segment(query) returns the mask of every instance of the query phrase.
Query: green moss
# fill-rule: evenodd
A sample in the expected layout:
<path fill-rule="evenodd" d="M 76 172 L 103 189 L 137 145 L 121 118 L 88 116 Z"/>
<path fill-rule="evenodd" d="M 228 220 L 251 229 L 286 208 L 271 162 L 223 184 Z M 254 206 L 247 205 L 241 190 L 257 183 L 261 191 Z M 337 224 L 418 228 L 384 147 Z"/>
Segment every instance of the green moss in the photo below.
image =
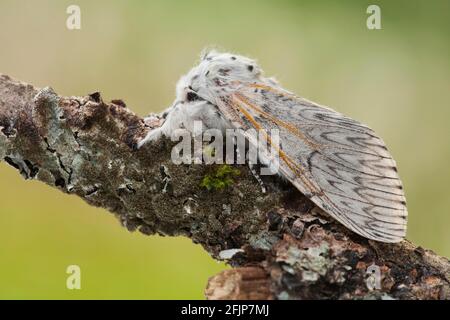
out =
<path fill-rule="evenodd" d="M 200 186 L 205 188 L 209 190 L 222 190 L 232 185 L 234 182 L 233 178 L 240 174 L 239 170 L 228 165 L 224 164 L 217 168 L 216 172 L 212 174 L 207 174 L 202 180 Z"/>

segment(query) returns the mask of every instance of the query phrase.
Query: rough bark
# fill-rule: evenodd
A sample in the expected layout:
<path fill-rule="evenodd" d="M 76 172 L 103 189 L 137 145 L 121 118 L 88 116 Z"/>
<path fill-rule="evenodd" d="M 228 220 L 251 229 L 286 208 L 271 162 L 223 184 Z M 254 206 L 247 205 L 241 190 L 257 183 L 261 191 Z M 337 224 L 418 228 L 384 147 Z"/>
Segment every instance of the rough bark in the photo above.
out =
<path fill-rule="evenodd" d="M 174 165 L 170 156 L 174 142 L 164 139 L 136 150 L 136 143 L 151 129 L 162 124 L 159 120 L 147 123 L 128 109 L 120 99 L 105 103 L 98 92 L 84 97 L 60 97 L 51 88 L 39 89 L 2 75 L 0 79 L 0 159 L 17 169 L 25 179 L 37 179 L 66 193 L 76 195 L 92 205 L 106 208 L 116 216 L 124 227 L 131 231 L 138 230 L 147 235 L 186 236 L 199 243 L 216 259 L 229 255 L 229 263 L 233 268 L 210 278 L 205 297 L 212 299 L 326 299 L 330 298 L 343 299 L 448 299 L 450 295 L 450 264 L 447 259 L 405 241 L 398 244 L 383 244 L 367 240 L 349 231 L 322 212 L 294 188 L 272 176 L 264 180 L 267 192 L 263 193 L 259 184 L 245 165 L 235 166 L 239 173 L 229 177 L 234 184 L 221 190 L 207 190 L 201 185 L 205 176 L 212 176 L 220 169 L 220 165 Z M 381 273 L 381 289 L 369 290 L 366 284 L 367 268 L 373 264 L 379 266 Z"/>

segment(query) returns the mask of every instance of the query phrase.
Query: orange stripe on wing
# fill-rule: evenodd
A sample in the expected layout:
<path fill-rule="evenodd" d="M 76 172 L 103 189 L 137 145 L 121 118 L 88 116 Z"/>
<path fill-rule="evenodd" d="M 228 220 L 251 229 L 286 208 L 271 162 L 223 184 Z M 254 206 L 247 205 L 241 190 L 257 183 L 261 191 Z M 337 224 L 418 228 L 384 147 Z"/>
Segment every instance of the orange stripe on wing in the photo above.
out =
<path fill-rule="evenodd" d="M 268 113 L 264 111 L 259 107 L 250 102 L 246 97 L 239 93 L 236 93 L 236 98 L 247 105 L 247 106 L 261 114 L 263 116 L 282 127 L 283 127 L 302 140 L 309 146 L 315 150 L 318 150 L 323 147 L 323 146 L 313 142 L 307 137 L 297 128 L 293 125 L 284 121 L 278 119 Z"/>
<path fill-rule="evenodd" d="M 271 139 L 266 132 L 261 126 L 245 108 L 243 108 L 240 104 L 233 101 L 233 105 L 247 118 L 254 127 L 254 128 L 263 132 L 264 136 L 269 144 L 276 149 L 280 156 L 280 157 L 286 164 L 296 175 L 304 184 L 308 188 L 311 193 L 321 193 L 315 185 L 314 185 L 305 177 L 303 168 L 298 165 L 282 150 L 277 146 L 273 144 Z"/>
<path fill-rule="evenodd" d="M 281 150 L 276 146 L 273 147 L 279 152 L 281 158 L 286 164 L 303 183 L 306 188 L 314 195 L 318 196 L 322 199 L 326 201 L 330 206 L 334 208 L 333 212 L 338 216 L 341 216 L 340 210 L 337 206 L 320 187 L 318 187 L 305 176 L 303 168 L 301 167 L 291 158 L 282 150 Z M 256 129 L 263 130 L 268 142 L 272 145 L 270 138 L 267 134 L 252 116 L 250 113 L 237 103 L 233 100 L 237 100 L 241 102 L 244 102 L 236 98 L 236 94 L 232 96 L 232 105 L 236 108 L 254 125 Z M 349 223 L 356 229 L 361 230 L 357 225 L 350 220 L 345 220 Z M 243 96 L 239 94 L 241 97 Z"/>

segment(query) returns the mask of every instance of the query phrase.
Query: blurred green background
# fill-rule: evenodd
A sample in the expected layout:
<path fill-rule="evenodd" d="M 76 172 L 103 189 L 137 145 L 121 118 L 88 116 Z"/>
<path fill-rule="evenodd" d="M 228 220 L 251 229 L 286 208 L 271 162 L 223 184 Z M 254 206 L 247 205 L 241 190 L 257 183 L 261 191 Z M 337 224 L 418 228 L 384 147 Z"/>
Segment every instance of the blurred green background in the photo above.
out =
<path fill-rule="evenodd" d="M 368 124 L 383 137 L 397 161 L 406 192 L 409 210 L 408 237 L 413 242 L 450 257 L 450 185 L 450 71 L 450 1 L 166 1 L 50 1 L 0 0 L 0 72 L 41 87 L 51 85 L 60 95 L 83 95 L 99 89 L 107 100 L 121 98 L 140 115 L 162 110 L 172 102 L 176 80 L 191 67 L 204 47 L 214 45 L 256 58 L 268 75 L 275 75 L 286 88 Z M 15 170 L 1 162 L 0 167 L 0 298 L 161 298 L 202 298 L 207 278 L 227 267 L 211 259 L 201 248 L 185 238 L 146 237 L 138 233 L 127 233 L 106 210 L 90 207 L 80 200 L 34 181 L 24 181 Z M 71 3 L 81 6 L 82 30 L 70 32 L 66 27 L 66 9 Z M 70 264 L 80 265 L 82 272 L 82 290 L 67 290 L 65 269 Z M 382 15 L 382 30 L 368 30 L 366 9 L 369 4 L 379 4 Z"/>

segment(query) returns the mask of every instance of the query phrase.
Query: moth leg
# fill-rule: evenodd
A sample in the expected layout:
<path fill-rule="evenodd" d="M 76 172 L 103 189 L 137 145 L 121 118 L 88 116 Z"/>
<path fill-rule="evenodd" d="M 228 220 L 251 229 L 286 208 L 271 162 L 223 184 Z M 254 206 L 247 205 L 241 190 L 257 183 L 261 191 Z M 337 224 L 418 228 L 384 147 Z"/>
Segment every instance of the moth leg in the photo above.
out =
<path fill-rule="evenodd" d="M 260 176 L 256 171 L 253 164 L 248 163 L 249 167 L 252 174 L 258 182 L 260 185 L 262 193 L 265 194 L 267 190 L 266 189 L 265 185 Z"/>
<path fill-rule="evenodd" d="M 247 163 L 251 172 L 253 176 L 257 181 L 260 185 L 262 193 L 266 194 L 266 188 L 264 183 L 259 175 L 256 171 L 255 169 L 255 165 L 250 162 L 248 158 L 249 157 L 246 157 Z M 241 158 L 242 156 L 239 150 L 239 146 L 235 148 L 237 159 Z M 234 144 L 237 146 L 237 138 L 235 137 L 233 137 Z"/>
<path fill-rule="evenodd" d="M 162 113 L 162 117 L 166 119 L 162 126 L 158 128 L 154 129 L 149 132 L 145 138 L 138 142 L 137 147 L 138 149 L 147 143 L 159 140 L 163 136 L 169 136 L 176 129 L 183 127 L 183 122 L 187 121 L 185 113 L 178 103 L 173 106 L 169 108 Z"/>
<path fill-rule="evenodd" d="M 146 144 L 153 141 L 157 141 L 159 139 L 163 136 L 163 132 L 162 128 L 157 128 L 155 129 L 150 131 L 146 136 L 146 137 L 138 142 L 137 147 L 139 149 Z"/>

